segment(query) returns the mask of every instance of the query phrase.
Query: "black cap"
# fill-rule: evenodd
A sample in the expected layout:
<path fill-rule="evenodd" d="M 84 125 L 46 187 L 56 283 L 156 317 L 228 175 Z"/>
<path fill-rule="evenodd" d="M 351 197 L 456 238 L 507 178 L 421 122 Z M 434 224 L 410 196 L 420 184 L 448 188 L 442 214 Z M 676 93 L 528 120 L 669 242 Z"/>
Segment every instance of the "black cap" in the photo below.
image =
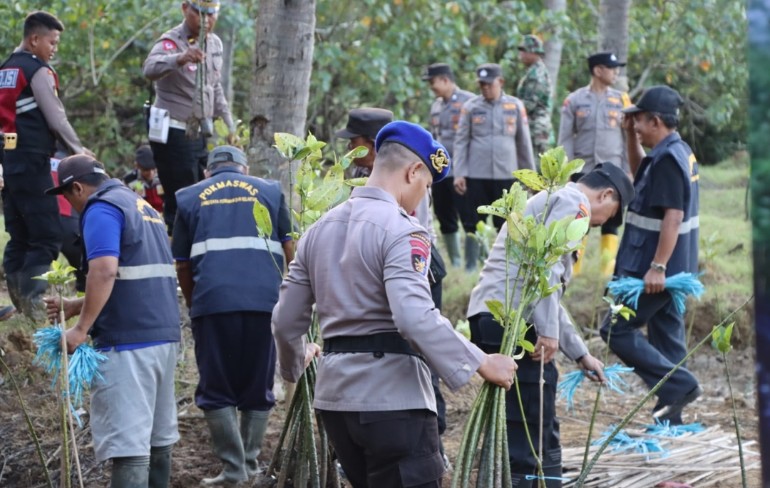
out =
<path fill-rule="evenodd" d="M 602 52 L 591 55 L 587 59 L 588 61 L 589 71 L 592 71 L 595 66 L 605 66 L 609 68 L 612 68 L 626 65 L 626 63 L 620 62 L 615 54 L 611 52 Z"/>
<path fill-rule="evenodd" d="M 425 72 L 422 77 L 422 80 L 427 81 L 434 77 L 443 75 L 451 77 L 453 74 L 451 67 L 445 63 L 436 63 L 428 66 Z"/>
<path fill-rule="evenodd" d="M 632 181 L 623 169 L 609 162 L 597 164 L 589 173 L 578 174 L 580 178 L 592 173 L 596 173 L 610 182 L 619 196 L 620 203 L 617 213 L 605 223 L 606 225 L 616 227 L 622 226 L 623 220 L 623 211 L 633 199 L 635 195 L 635 190 Z"/>
<path fill-rule="evenodd" d="M 65 158 L 60 161 L 57 170 L 59 185 L 46 190 L 44 194 L 51 195 L 56 195 L 60 194 L 70 185 L 82 177 L 91 174 L 106 174 L 103 164 L 92 157 L 84 154 L 77 154 Z"/>
<path fill-rule="evenodd" d="M 391 111 L 379 108 L 360 108 L 350 110 L 348 114 L 348 121 L 346 127 L 336 132 L 336 137 L 351 139 L 358 136 L 364 136 L 374 140 L 382 127 L 394 120 L 394 115 Z"/>
<path fill-rule="evenodd" d="M 221 163 L 236 163 L 248 168 L 248 162 L 245 153 L 240 149 L 236 147 L 228 145 L 223 145 L 215 148 L 209 153 L 207 163 L 207 168 L 211 168 L 211 167 Z"/>
<path fill-rule="evenodd" d="M 502 76 L 502 70 L 499 64 L 490 63 L 486 63 L 478 66 L 476 70 L 477 77 L 477 81 L 487 83 L 491 83 L 497 78 Z"/>
<path fill-rule="evenodd" d="M 143 145 L 136 149 L 135 157 L 135 161 L 141 169 L 149 170 L 151 169 L 155 169 L 156 165 L 151 148 L 147 145 Z"/>
<path fill-rule="evenodd" d="M 683 100 L 677 91 L 665 85 L 658 85 L 646 89 L 639 101 L 634 105 L 622 110 L 623 113 L 652 112 L 670 115 L 679 115 L 679 107 L 683 104 Z"/>

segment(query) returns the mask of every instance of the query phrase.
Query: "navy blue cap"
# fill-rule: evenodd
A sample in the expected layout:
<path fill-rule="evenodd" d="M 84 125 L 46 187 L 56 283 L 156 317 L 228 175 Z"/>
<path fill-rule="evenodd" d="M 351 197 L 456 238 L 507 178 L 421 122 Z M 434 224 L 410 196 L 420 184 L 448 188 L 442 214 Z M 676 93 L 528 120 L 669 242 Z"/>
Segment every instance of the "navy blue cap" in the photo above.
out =
<path fill-rule="evenodd" d="M 404 121 L 394 121 L 384 126 L 377 135 L 375 142 L 375 150 L 378 152 L 383 143 L 394 142 L 402 145 L 417 155 L 432 173 L 434 184 L 445 178 L 450 170 L 451 160 L 445 147 L 434 139 L 430 132 L 416 124 Z"/>
<path fill-rule="evenodd" d="M 622 110 L 623 113 L 651 112 L 670 115 L 679 115 L 679 108 L 684 102 L 682 98 L 676 90 L 664 85 L 658 85 L 646 89 L 638 102 L 634 105 Z"/>
<path fill-rule="evenodd" d="M 57 195 L 61 194 L 73 183 L 84 176 L 91 174 L 106 174 L 103 164 L 92 157 L 84 154 L 77 154 L 65 158 L 60 161 L 57 170 L 58 179 L 59 185 L 45 190 L 45 195 Z"/>
<path fill-rule="evenodd" d="M 436 63 L 428 66 L 425 72 L 422 77 L 422 80 L 427 81 L 437 76 L 454 76 L 451 68 L 448 64 L 444 63 Z"/>
<path fill-rule="evenodd" d="M 477 77 L 477 81 L 488 83 L 492 83 L 496 79 L 502 76 L 502 70 L 500 64 L 490 63 L 486 63 L 478 66 L 476 70 Z"/>

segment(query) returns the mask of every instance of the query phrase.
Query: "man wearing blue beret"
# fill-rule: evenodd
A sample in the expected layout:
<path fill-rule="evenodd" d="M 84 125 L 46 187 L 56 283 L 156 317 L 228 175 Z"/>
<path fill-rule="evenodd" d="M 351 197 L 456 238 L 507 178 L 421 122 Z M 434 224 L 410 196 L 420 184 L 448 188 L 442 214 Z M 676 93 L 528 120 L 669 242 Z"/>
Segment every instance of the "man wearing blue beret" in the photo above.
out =
<path fill-rule="evenodd" d="M 515 369 L 513 358 L 497 354 L 486 354 L 454 331 L 451 324 L 433 306 L 427 276 L 430 259 L 430 240 L 427 233 L 410 214 L 425 197 L 428 187 L 448 174 L 450 162 L 444 147 L 433 140 L 431 134 L 416 124 L 396 120 L 382 128 L 375 141 L 376 159 L 367 186 L 355 188 L 348 200 L 326 214 L 304 234 L 280 291 L 272 322 L 281 374 L 286 381 L 297 382 L 314 355 L 321 355 L 318 346 L 305 341 L 314 302 L 318 316 L 325 350 L 319 361 L 314 402 L 344 470 L 353 487 L 440 487 L 445 468 L 440 454 L 435 398 L 431 385 L 429 364 L 452 390 L 465 385 L 476 371 L 486 380 L 509 389 Z"/>

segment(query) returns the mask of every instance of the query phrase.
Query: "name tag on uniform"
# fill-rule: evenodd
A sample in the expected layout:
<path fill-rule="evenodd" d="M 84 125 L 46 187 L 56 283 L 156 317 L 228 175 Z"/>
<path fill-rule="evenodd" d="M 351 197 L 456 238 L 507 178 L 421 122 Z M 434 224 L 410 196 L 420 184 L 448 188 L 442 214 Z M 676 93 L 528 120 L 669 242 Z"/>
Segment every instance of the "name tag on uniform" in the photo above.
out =
<path fill-rule="evenodd" d="M 168 110 L 162 109 L 152 106 L 150 110 L 149 127 L 148 137 L 150 141 L 164 144 L 167 142 L 170 120 L 170 115 Z"/>

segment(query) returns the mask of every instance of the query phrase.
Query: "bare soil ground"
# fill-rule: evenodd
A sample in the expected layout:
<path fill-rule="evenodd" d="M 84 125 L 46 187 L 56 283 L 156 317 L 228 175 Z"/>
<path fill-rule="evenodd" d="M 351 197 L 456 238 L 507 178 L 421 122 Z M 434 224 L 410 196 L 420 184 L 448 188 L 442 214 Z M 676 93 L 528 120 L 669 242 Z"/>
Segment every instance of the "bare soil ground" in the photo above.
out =
<path fill-rule="evenodd" d="M 40 439 L 44 458 L 56 486 L 58 486 L 59 440 L 56 406 L 49 379 L 40 369 L 32 365 L 34 346 L 30 338 L 32 329 L 28 326 L 0 334 L 0 350 L 21 390 L 21 395 Z M 186 333 L 185 347 L 181 353 L 177 376 L 181 440 L 175 447 L 172 486 L 178 488 L 196 486 L 203 477 L 217 475 L 221 465 L 210 451 L 208 433 L 202 414 L 193 404 L 193 393 L 197 379 L 190 335 Z M 2 369 L 0 376 L 0 487 L 46 487 L 44 474 L 9 375 Z M 704 396 L 686 411 L 686 422 L 700 422 L 706 426 L 719 426 L 727 433 L 733 433 L 732 414 L 723 364 L 711 350 L 704 348 L 690 364 L 704 387 Z M 728 358 L 742 432 L 746 440 L 757 440 L 758 422 L 755 410 L 754 362 L 752 350 L 734 350 Z M 456 454 L 462 434 L 463 425 L 481 382 L 476 377 L 472 384 L 456 392 L 445 391 L 448 405 L 448 428 L 443 440 L 451 459 Z M 584 446 L 595 389 L 589 386 L 581 389 L 576 396 L 576 409 L 565 413 L 563 404 L 559 404 L 563 446 Z M 616 423 L 645 393 L 644 385 L 634 375 L 628 375 L 629 388 L 626 394 L 606 393 L 601 404 L 594 436 L 598 436 L 609 424 Z M 78 432 L 79 451 L 86 487 L 105 487 L 109 485 L 109 465 L 94 463 L 90 432 L 85 414 L 85 428 Z M 284 417 L 285 407 L 281 401 L 274 410 L 260 459 L 268 461 L 274 450 Z M 633 425 L 638 426 L 650 423 L 651 401 L 637 416 Z M 760 487 L 759 470 L 749 471 L 749 486 Z M 740 486 L 740 478 L 736 478 L 713 486 L 728 487 Z M 564 372 L 571 371 L 574 366 L 562 362 L 560 369 Z M 599 343 L 594 343 L 592 349 L 600 348 Z M 739 461 L 736 455 L 734 462 L 737 469 Z M 449 486 L 448 476 L 443 485 Z"/>

